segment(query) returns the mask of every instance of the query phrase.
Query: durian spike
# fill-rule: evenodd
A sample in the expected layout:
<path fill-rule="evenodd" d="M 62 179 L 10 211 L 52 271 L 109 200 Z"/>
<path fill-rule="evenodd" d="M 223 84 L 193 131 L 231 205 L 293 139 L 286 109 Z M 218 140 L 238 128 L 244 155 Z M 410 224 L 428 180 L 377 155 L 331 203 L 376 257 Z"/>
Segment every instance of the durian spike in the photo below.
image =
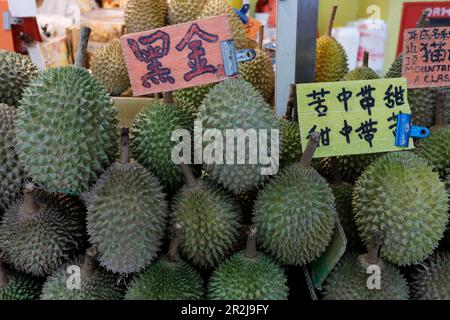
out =
<path fill-rule="evenodd" d="M 258 45 L 258 49 L 263 50 L 264 34 L 264 25 L 261 25 L 259 28 L 259 32 Z"/>
<path fill-rule="evenodd" d="M 189 165 L 182 163 L 184 164 L 180 164 L 181 169 L 183 174 L 186 185 L 190 188 L 194 188 L 197 184 L 196 180 Z"/>
<path fill-rule="evenodd" d="M 416 25 L 417 28 L 422 28 L 426 26 L 430 22 L 428 18 L 429 10 L 425 9 L 422 13 L 422 14 L 419 19 Z"/>
<path fill-rule="evenodd" d="M 181 237 L 182 227 L 180 224 L 176 223 L 173 227 L 173 234 L 172 238 L 170 242 L 169 249 L 167 255 L 167 259 L 171 262 L 176 262 L 179 260 L 178 249 L 179 242 Z"/>
<path fill-rule="evenodd" d="M 163 95 L 163 102 L 166 104 L 174 104 L 174 100 L 172 91 L 168 91 L 170 92 L 164 92 Z"/>
<path fill-rule="evenodd" d="M 247 232 L 247 243 L 245 252 L 245 256 L 248 258 L 252 259 L 256 257 L 257 256 L 256 241 L 256 232 L 257 230 L 255 226 L 250 226 Z"/>
<path fill-rule="evenodd" d="M 327 35 L 330 36 L 332 35 L 332 31 L 336 14 L 336 13 L 338 6 L 336 5 L 334 5 L 332 9 L 332 11 L 330 17 L 328 26 Z"/>
<path fill-rule="evenodd" d="M 86 63 L 86 55 L 89 38 L 91 31 L 92 30 L 88 27 L 83 27 L 80 32 L 80 38 L 78 46 L 74 65 L 77 67 L 84 68 Z"/>
<path fill-rule="evenodd" d="M 129 163 L 130 161 L 130 157 L 129 138 L 129 128 L 127 127 L 122 127 L 121 129 L 120 148 L 120 162 L 123 163 Z"/>
<path fill-rule="evenodd" d="M 379 263 L 380 259 L 378 256 L 379 251 L 381 243 L 382 243 L 382 233 L 379 231 L 373 231 L 372 234 L 372 240 L 367 247 L 367 262 L 370 264 L 375 264 Z"/>
<path fill-rule="evenodd" d="M 369 67 L 369 52 L 367 51 L 364 52 L 363 62 L 362 66 L 365 67 Z"/>
<path fill-rule="evenodd" d="M 4 265 L 4 258 L 2 253 L 0 253 L 0 288 L 3 288 L 7 286 L 9 282 L 9 280 L 6 273 L 6 269 Z"/>
<path fill-rule="evenodd" d="M 299 163 L 300 167 L 305 168 L 305 169 L 310 168 L 313 156 L 316 149 L 318 145 L 320 135 L 316 132 L 311 132 L 309 140 L 302 156 Z"/>
<path fill-rule="evenodd" d="M 436 109 L 435 110 L 435 124 L 432 129 L 436 129 L 445 127 L 445 104 L 446 94 L 444 90 L 439 90 L 439 89 L 436 91 L 437 97 L 435 104 Z"/>
<path fill-rule="evenodd" d="M 89 278 L 93 276 L 96 270 L 96 258 L 98 254 L 98 252 L 96 248 L 95 247 L 91 247 L 86 250 L 83 265 L 81 271 L 83 277 L 85 278 Z"/>
<path fill-rule="evenodd" d="M 283 117 L 287 120 L 292 121 L 293 119 L 293 112 L 295 108 L 296 100 L 296 86 L 295 84 L 291 84 L 290 87 L 289 97 L 288 99 L 285 116 Z"/>
<path fill-rule="evenodd" d="M 31 215 L 35 214 L 40 211 L 40 207 L 35 198 L 35 192 L 36 188 L 34 184 L 32 183 L 26 183 L 25 187 L 24 188 L 24 205 L 23 209 L 26 214 Z"/>

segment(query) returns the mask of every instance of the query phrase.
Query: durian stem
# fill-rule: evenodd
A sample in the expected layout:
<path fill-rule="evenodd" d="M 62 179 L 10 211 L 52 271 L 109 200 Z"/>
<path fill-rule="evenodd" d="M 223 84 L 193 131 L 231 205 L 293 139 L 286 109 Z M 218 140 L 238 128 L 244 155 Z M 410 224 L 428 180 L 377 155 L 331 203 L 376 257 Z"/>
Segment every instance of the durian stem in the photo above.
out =
<path fill-rule="evenodd" d="M 86 250 L 85 257 L 81 272 L 83 277 L 88 278 L 92 277 L 95 272 L 96 268 L 96 258 L 98 254 L 98 252 L 96 248 L 95 247 L 91 247 Z"/>
<path fill-rule="evenodd" d="M 293 119 L 293 113 L 296 102 L 296 86 L 295 84 L 291 84 L 290 87 L 289 97 L 288 99 L 285 116 L 283 117 L 287 120 L 292 121 Z"/>
<path fill-rule="evenodd" d="M 305 168 L 310 168 L 313 156 L 318 145 L 319 139 L 319 134 L 316 132 L 312 132 L 309 139 L 308 143 L 300 160 L 300 164 L 299 162 L 300 167 Z"/>
<path fill-rule="evenodd" d="M 129 128 L 127 127 L 122 127 L 121 129 L 120 148 L 120 162 L 123 163 L 129 163 L 130 161 L 129 141 Z"/>
<path fill-rule="evenodd" d="M 196 180 L 189 165 L 182 163 L 184 164 L 180 164 L 181 169 L 183 174 L 186 185 L 190 188 L 192 188 L 196 186 L 197 185 Z"/>
<path fill-rule="evenodd" d="M 163 95 L 163 102 L 166 104 L 172 104 L 176 103 L 174 101 L 173 94 L 170 90 L 169 92 L 164 92 Z"/>
<path fill-rule="evenodd" d="M 437 99 L 435 103 L 435 108 L 436 106 L 435 113 L 435 128 L 441 128 L 445 126 L 445 103 L 446 95 L 444 90 L 437 90 Z"/>
<path fill-rule="evenodd" d="M 3 288 L 7 286 L 9 282 L 9 280 L 6 273 L 6 269 L 4 265 L 4 259 L 2 254 L 0 254 L 0 288 Z"/>
<path fill-rule="evenodd" d="M 367 262 L 370 264 L 377 264 L 380 260 L 378 256 L 379 251 L 381 243 L 381 232 L 373 231 L 372 238 L 372 239 L 367 248 Z"/>
<path fill-rule="evenodd" d="M 177 223 L 177 224 L 174 225 L 173 229 L 173 236 L 170 242 L 169 249 L 167 255 L 167 259 L 171 262 L 177 262 L 179 259 L 178 250 L 178 246 L 180 241 L 182 229 L 181 225 Z"/>
<path fill-rule="evenodd" d="M 332 31 L 336 14 L 336 13 L 338 6 L 336 5 L 334 5 L 332 9 L 331 15 L 329 21 L 327 33 L 328 36 L 330 36 L 332 35 Z"/>
<path fill-rule="evenodd" d="M 256 227 L 252 226 L 251 226 L 248 231 L 247 234 L 247 243 L 245 252 L 245 256 L 248 258 L 254 258 L 257 256 L 256 241 L 256 231 L 257 231 Z"/>
<path fill-rule="evenodd" d="M 264 25 L 261 25 L 259 28 L 259 32 L 258 45 L 258 49 L 262 50 L 263 49 L 264 33 Z"/>
<path fill-rule="evenodd" d="M 36 188 L 33 183 L 28 183 L 25 185 L 24 192 L 24 205 L 23 209 L 26 214 L 28 215 L 32 215 L 37 213 L 40 209 L 40 207 L 35 198 L 35 192 Z"/>
<path fill-rule="evenodd" d="M 369 65 L 369 52 L 367 51 L 364 52 L 363 62 L 362 66 L 364 67 L 368 67 Z"/>
<path fill-rule="evenodd" d="M 83 27 L 80 32 L 80 38 L 77 50 L 75 61 L 75 66 L 77 67 L 84 68 L 86 64 L 86 55 L 89 38 L 91 31 L 92 30 L 88 27 Z"/>

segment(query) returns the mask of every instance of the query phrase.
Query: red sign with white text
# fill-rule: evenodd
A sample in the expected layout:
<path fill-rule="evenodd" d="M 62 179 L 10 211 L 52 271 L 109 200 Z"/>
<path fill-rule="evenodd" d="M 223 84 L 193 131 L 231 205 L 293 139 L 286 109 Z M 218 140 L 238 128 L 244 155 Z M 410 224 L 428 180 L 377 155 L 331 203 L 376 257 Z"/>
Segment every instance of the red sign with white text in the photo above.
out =
<path fill-rule="evenodd" d="M 171 91 L 211 83 L 218 82 L 227 78 L 224 69 L 220 42 L 232 39 L 231 31 L 227 15 L 220 16 L 194 21 L 153 30 L 125 35 L 120 39 L 125 60 L 127 67 L 134 96 Z"/>

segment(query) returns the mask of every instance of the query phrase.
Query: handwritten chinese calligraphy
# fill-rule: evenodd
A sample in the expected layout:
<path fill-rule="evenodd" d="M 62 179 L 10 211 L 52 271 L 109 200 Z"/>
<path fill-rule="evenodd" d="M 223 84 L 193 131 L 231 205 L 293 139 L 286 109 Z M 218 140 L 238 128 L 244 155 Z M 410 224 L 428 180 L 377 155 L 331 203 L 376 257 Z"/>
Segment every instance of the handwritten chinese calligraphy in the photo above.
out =
<path fill-rule="evenodd" d="M 450 27 L 431 28 L 409 29 L 405 30 L 404 43 L 403 68 L 403 76 L 408 79 L 408 88 L 435 87 L 446 86 L 450 86 Z"/>
<path fill-rule="evenodd" d="M 394 145 L 395 141 L 396 118 L 399 113 L 411 113 L 407 99 L 407 88 L 406 79 L 402 78 L 375 80 L 301 84 L 297 86 L 297 94 L 299 121 L 301 132 L 302 145 L 306 145 L 311 132 L 319 133 L 319 146 L 315 153 L 315 157 L 371 153 L 400 150 Z M 409 148 L 413 148 L 412 143 Z"/>

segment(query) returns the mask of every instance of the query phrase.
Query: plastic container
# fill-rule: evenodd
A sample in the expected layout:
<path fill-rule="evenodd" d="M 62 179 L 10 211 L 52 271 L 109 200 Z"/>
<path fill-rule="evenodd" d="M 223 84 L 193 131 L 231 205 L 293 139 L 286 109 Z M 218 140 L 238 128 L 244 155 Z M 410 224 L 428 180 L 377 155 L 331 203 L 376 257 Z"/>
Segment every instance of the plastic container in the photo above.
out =
<path fill-rule="evenodd" d="M 101 46 L 109 41 L 120 37 L 122 29 L 124 22 L 124 12 L 121 10 L 116 10 L 112 9 L 108 10 L 102 9 L 98 9 L 100 10 L 95 10 L 82 14 L 81 19 L 81 26 L 89 26 L 92 30 L 89 41 L 88 51 L 92 52 L 97 48 Z"/>

